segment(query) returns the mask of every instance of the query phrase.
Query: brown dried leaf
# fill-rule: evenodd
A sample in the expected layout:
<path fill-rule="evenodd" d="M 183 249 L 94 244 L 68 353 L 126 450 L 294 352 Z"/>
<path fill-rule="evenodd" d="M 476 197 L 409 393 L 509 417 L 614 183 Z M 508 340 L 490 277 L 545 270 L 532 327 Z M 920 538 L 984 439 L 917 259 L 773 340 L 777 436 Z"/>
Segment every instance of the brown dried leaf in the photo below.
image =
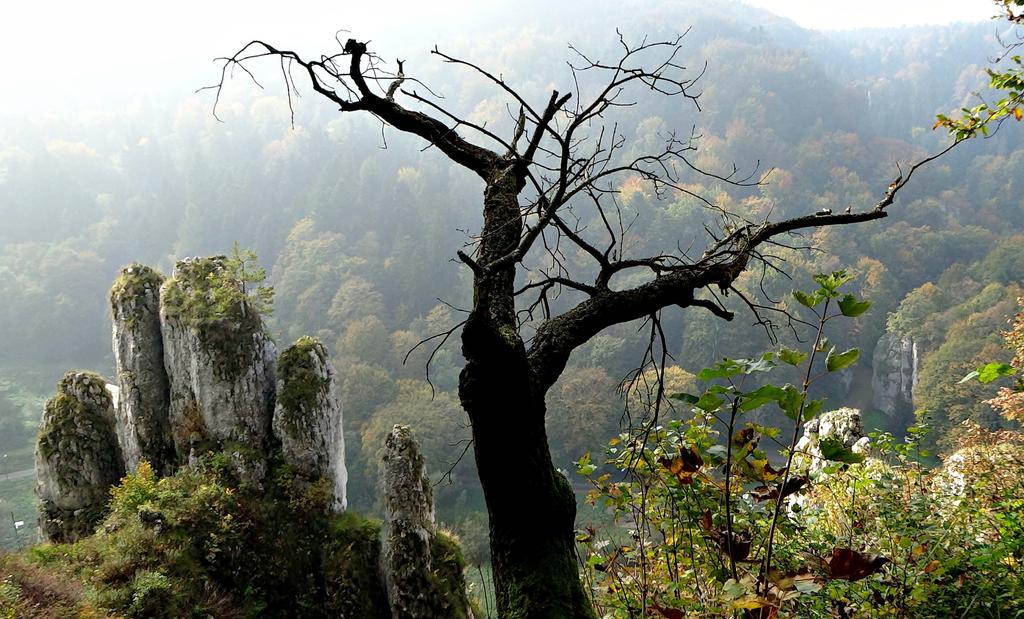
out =
<path fill-rule="evenodd" d="M 869 555 L 847 548 L 834 548 L 831 557 L 826 561 L 830 578 L 848 580 L 852 582 L 860 580 L 877 572 L 890 560 L 878 555 Z"/>

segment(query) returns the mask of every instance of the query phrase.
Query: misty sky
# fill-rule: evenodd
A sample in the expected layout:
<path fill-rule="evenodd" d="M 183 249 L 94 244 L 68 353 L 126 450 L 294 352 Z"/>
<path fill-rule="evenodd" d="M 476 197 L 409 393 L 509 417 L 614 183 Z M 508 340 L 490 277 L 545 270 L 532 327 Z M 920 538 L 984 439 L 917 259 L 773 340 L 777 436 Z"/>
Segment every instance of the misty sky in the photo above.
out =
<path fill-rule="evenodd" d="M 214 56 L 231 52 L 250 38 L 265 38 L 287 46 L 302 43 L 306 52 L 333 49 L 335 29 L 346 28 L 360 37 L 372 38 L 378 48 L 398 51 L 411 45 L 427 48 L 475 29 L 498 30 L 509 17 L 509 3 L 444 0 L 432 3 L 382 0 L 373 3 L 297 0 L 287 3 L 225 1 L 212 3 L 193 2 L 161 3 L 118 0 L 95 2 L 45 1 L 6 3 L 0 18 L 0 56 L 4 78 L 0 83 L 0 94 L 9 113 L 44 101 L 53 108 L 67 107 L 69 101 L 97 102 L 102 98 L 122 98 L 144 91 L 154 96 L 191 93 L 198 80 L 215 77 Z M 789 18 L 806 27 L 831 29 L 867 26 L 897 26 L 984 20 L 996 11 L 991 0 L 860 0 L 856 2 L 825 0 L 745 0 Z"/>
<path fill-rule="evenodd" d="M 998 12 L 993 0 L 857 0 L 853 2 L 832 0 L 743 0 L 748 4 L 764 8 L 794 21 L 805 28 L 831 30 L 870 27 L 894 27 L 920 25 L 936 25 L 962 21 L 971 22 L 985 20 Z"/>

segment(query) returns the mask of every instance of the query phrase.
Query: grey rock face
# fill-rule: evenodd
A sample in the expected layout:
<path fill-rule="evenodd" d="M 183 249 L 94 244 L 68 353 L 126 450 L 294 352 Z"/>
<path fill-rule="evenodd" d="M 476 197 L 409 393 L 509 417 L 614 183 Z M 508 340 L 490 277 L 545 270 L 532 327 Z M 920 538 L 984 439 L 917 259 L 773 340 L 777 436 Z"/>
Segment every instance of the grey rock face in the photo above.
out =
<path fill-rule="evenodd" d="M 913 411 L 914 388 L 916 381 L 917 361 L 916 346 L 910 338 L 887 332 L 879 340 L 873 354 L 873 374 L 872 378 L 873 406 L 890 417 L 900 417 Z"/>
<path fill-rule="evenodd" d="M 339 512 L 344 510 L 347 504 L 346 492 L 347 476 L 341 409 L 336 376 L 324 345 L 313 338 L 304 337 L 281 354 L 277 368 L 277 401 L 273 418 L 274 435 L 280 440 L 284 459 L 298 475 L 308 480 L 330 479 L 332 487 L 332 509 Z"/>
<path fill-rule="evenodd" d="M 812 478 L 819 474 L 828 463 L 822 456 L 820 444 L 823 439 L 830 438 L 838 441 L 856 453 L 866 454 L 870 447 L 859 410 L 851 408 L 841 408 L 823 414 L 805 424 L 802 436 L 795 447 L 799 455 L 794 461 L 796 467 L 808 473 Z"/>
<path fill-rule="evenodd" d="M 385 513 L 385 532 L 383 540 L 382 566 L 389 603 L 393 616 L 411 619 L 451 617 L 473 617 L 465 595 L 465 584 L 461 570 L 461 557 L 443 556 L 442 547 L 454 543 L 440 538 L 435 524 L 431 485 L 422 456 L 408 426 L 395 425 L 385 441 L 382 476 Z M 447 581 L 444 589 L 452 593 L 447 596 L 439 585 L 441 580 Z M 456 569 L 452 564 L 453 560 L 460 566 Z"/>
<path fill-rule="evenodd" d="M 148 461 L 158 475 L 166 475 L 172 472 L 176 461 L 169 420 L 170 398 L 168 377 L 164 365 L 164 354 L 159 312 L 160 287 L 164 280 L 163 276 L 147 266 L 134 264 L 123 269 L 111 290 L 110 299 L 113 318 L 113 349 L 120 395 L 116 407 L 118 437 L 128 471 L 134 471 L 142 460 Z"/>
<path fill-rule="evenodd" d="M 218 290 L 212 288 L 211 279 L 223 274 L 225 257 L 187 259 L 177 262 L 173 276 L 161 288 L 160 319 L 164 350 L 164 362 L 170 386 L 170 423 L 174 444 L 180 460 L 185 460 L 193 448 L 218 447 L 231 443 L 265 454 L 270 431 L 275 389 L 275 346 L 265 331 L 259 315 L 238 303 L 224 303 Z"/>
<path fill-rule="evenodd" d="M 57 543 L 68 543 L 91 534 L 104 515 L 111 487 L 119 482 L 125 470 L 116 432 L 113 399 L 103 378 L 90 372 L 68 372 L 58 384 L 57 394 L 46 403 L 35 451 L 36 485 L 35 490 L 40 502 L 40 531 L 45 540 Z"/>

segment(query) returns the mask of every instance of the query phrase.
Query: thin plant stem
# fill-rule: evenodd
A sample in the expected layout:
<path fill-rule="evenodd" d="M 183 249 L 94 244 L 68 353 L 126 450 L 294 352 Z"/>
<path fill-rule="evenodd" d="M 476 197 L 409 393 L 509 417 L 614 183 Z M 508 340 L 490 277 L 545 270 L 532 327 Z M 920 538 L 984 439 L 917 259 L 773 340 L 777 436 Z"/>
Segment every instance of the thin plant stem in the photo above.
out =
<path fill-rule="evenodd" d="M 817 332 L 811 352 L 802 386 L 802 396 L 789 448 L 789 452 L 771 522 L 766 548 L 766 556 L 762 572 L 762 579 L 764 586 L 764 594 L 767 595 L 768 591 L 774 540 L 782 505 L 784 500 L 783 491 L 786 487 L 790 478 L 793 459 L 802 426 L 803 415 L 811 382 L 811 373 L 820 345 L 831 299 L 826 299 L 822 313 L 819 317 Z"/>
<path fill-rule="evenodd" d="M 727 533 L 727 551 L 729 558 L 730 569 L 733 580 L 738 581 L 735 556 L 733 549 L 733 538 L 734 540 L 731 500 L 732 456 L 734 426 L 740 398 L 735 396 L 731 406 L 727 437 L 727 453 L 725 475 L 725 489 L 724 493 Z"/>

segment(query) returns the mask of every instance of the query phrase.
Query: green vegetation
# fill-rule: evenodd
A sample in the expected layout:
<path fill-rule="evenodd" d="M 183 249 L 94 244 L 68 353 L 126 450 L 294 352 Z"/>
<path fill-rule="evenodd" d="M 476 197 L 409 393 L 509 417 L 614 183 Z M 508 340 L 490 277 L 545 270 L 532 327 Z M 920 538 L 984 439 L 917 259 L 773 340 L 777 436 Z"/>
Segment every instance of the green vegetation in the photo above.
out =
<path fill-rule="evenodd" d="M 272 314 L 273 288 L 263 285 L 266 276 L 264 270 L 255 266 L 256 256 L 252 251 L 240 249 L 236 242 L 230 255 L 191 259 L 179 264 L 176 276 L 168 280 L 163 290 L 162 305 L 165 314 L 196 330 L 203 344 L 217 351 L 222 362 L 217 369 L 230 379 L 244 371 L 252 357 L 255 344 L 254 334 L 264 331 L 263 318 Z"/>
<path fill-rule="evenodd" d="M 60 381 L 56 395 L 47 402 L 45 407 L 44 424 L 40 427 L 37 441 L 39 452 L 43 458 L 49 459 L 61 441 L 87 433 L 91 438 L 93 429 L 113 429 L 112 406 L 111 397 L 106 387 L 107 380 L 95 372 L 71 371 Z M 94 398 L 98 405 L 89 405 L 72 393 L 70 380 L 74 376 L 80 377 L 80 388 L 85 390 L 87 397 Z M 65 454 L 69 457 L 75 454 Z"/>
<path fill-rule="evenodd" d="M 388 619 L 389 615 L 386 594 L 377 576 L 379 556 L 381 551 L 380 522 L 364 518 L 352 512 L 347 512 L 331 519 L 330 525 L 329 542 L 325 549 L 323 563 L 328 593 L 325 603 L 325 611 L 330 616 L 347 616 Z"/>
<path fill-rule="evenodd" d="M 929 428 L 913 425 L 902 442 L 887 433 L 872 433 L 867 453 L 831 437 L 821 437 L 818 451 L 797 445 L 798 432 L 782 440 L 780 430 L 757 423 L 757 409 L 774 404 L 799 426 L 822 412 L 822 399 L 810 399 L 808 388 L 821 377 L 841 370 L 855 354 L 835 353 L 820 334 L 805 353 L 783 348 L 755 359 L 726 360 L 697 374 L 701 380 L 713 382 L 700 394 L 679 393 L 668 396 L 693 406 L 690 413 L 659 423 L 652 418 L 609 442 L 607 463 L 599 467 L 587 456 L 578 461 L 579 472 L 591 482 L 590 504 L 613 513 L 617 526 L 584 528 L 578 535 L 595 604 L 605 617 L 633 617 L 646 612 L 660 617 L 721 616 L 864 617 L 1014 617 L 1024 611 L 1024 578 L 1019 569 L 1024 553 L 1024 435 L 1013 431 L 993 432 L 976 424 L 960 433 L 954 451 L 936 468 L 925 445 Z M 820 287 L 814 295 L 794 293 L 799 303 L 813 309 L 822 328 L 840 315 L 853 317 L 868 307 L 851 296 L 839 296 L 838 288 L 848 277 L 840 273 L 817 278 Z M 778 364 L 807 365 L 803 388 L 763 382 Z M 992 363 L 967 376 L 988 382 L 1017 373 L 1014 366 Z M 781 468 L 765 445 L 784 440 L 784 464 Z M 830 299 L 838 299 L 838 313 L 828 314 Z"/>
<path fill-rule="evenodd" d="M 351 513 L 334 516 L 327 511 L 328 490 L 316 483 L 300 489 L 290 484 L 291 476 L 283 467 L 268 481 L 266 492 L 244 489 L 236 478 L 229 453 L 207 453 L 194 470 L 186 469 L 169 478 L 157 478 L 147 462 L 113 489 L 110 512 L 97 534 L 72 545 L 40 545 L 21 557 L 6 557 L 4 561 L 37 567 L 82 583 L 84 596 L 95 608 L 124 617 L 245 616 L 296 614 L 303 616 L 372 616 L 367 609 L 388 608 L 377 578 L 380 524 Z"/>
<path fill-rule="evenodd" d="M 110 290 L 109 298 L 112 309 L 143 294 L 147 288 L 153 291 L 155 300 L 161 286 L 165 280 L 164 276 L 150 267 L 137 263 L 133 263 L 121 271 Z M 126 306 L 134 313 L 126 318 L 132 321 L 143 307 L 137 303 L 130 303 Z"/>
<path fill-rule="evenodd" d="M 292 426 L 316 406 L 318 401 L 326 392 L 331 380 L 321 374 L 313 356 L 319 359 L 321 369 L 326 361 L 326 348 L 315 338 L 304 336 L 281 353 L 278 359 L 277 370 L 279 384 L 283 384 L 283 388 L 277 395 L 277 403 L 283 408 L 285 424 Z"/>

